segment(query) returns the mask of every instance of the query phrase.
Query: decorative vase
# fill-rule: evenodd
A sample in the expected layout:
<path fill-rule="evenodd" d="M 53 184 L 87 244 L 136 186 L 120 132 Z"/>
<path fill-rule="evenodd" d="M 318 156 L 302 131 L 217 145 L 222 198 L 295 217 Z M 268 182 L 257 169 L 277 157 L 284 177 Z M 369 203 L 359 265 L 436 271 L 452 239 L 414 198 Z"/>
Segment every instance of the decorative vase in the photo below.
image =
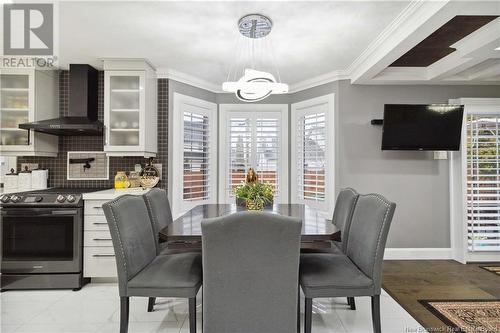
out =
<path fill-rule="evenodd" d="M 246 206 L 247 210 L 263 210 L 263 204 L 260 200 L 259 202 L 252 200 L 246 200 Z"/>

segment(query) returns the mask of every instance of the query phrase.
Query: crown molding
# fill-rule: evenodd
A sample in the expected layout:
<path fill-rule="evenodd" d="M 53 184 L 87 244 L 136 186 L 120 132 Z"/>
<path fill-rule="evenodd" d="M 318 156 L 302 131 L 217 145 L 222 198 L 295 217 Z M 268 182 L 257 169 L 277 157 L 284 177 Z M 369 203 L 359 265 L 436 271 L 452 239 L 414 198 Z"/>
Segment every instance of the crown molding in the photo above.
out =
<path fill-rule="evenodd" d="M 222 93 L 221 85 L 187 74 L 182 72 L 167 68 L 161 68 L 157 70 L 157 78 L 165 78 L 180 82 L 215 93 Z"/>
<path fill-rule="evenodd" d="M 290 85 L 289 89 L 289 93 L 294 93 L 321 85 L 341 80 L 350 79 L 348 73 L 344 70 L 337 70 L 324 74 L 308 79 Z"/>

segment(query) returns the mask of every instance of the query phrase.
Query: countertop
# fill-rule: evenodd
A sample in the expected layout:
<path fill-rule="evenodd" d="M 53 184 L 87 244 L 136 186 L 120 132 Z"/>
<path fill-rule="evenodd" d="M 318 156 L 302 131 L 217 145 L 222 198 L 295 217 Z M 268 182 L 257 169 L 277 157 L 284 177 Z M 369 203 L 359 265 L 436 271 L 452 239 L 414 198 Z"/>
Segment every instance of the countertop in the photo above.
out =
<path fill-rule="evenodd" d="M 147 188 L 138 187 L 140 188 L 117 189 L 113 188 L 94 192 L 86 193 L 83 194 L 83 200 L 111 200 L 116 198 L 122 195 L 128 194 L 137 195 L 141 195 L 148 192 L 151 189 Z"/>

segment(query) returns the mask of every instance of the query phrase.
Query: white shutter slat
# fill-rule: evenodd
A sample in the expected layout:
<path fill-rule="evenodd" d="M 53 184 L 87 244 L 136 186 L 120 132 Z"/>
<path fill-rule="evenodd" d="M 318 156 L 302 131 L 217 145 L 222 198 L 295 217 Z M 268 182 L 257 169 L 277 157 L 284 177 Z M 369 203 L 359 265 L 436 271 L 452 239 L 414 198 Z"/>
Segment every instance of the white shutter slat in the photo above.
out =
<path fill-rule="evenodd" d="M 257 117 L 255 128 L 256 134 L 255 156 L 256 162 L 256 170 L 260 181 L 272 184 L 275 190 L 275 201 L 279 196 L 279 165 L 281 146 L 281 142 L 280 119 L 268 117 L 270 118 Z"/>
<path fill-rule="evenodd" d="M 188 201 L 192 201 L 205 200 L 209 198 L 209 190 L 210 160 L 209 147 L 210 143 L 209 120 L 207 116 L 202 114 L 197 114 L 193 112 L 184 112 L 184 118 L 183 164 L 183 200 Z"/>
<path fill-rule="evenodd" d="M 246 172 L 251 165 L 250 159 L 253 145 L 252 144 L 252 133 L 251 120 L 248 118 L 231 118 L 229 122 L 229 172 L 230 176 L 228 178 L 229 196 L 234 197 L 233 191 L 236 186 L 241 184 L 241 182 L 245 180 Z"/>
<path fill-rule="evenodd" d="M 326 113 L 313 113 L 300 116 L 297 122 L 296 132 L 298 137 L 297 147 L 295 147 L 297 159 L 296 167 L 298 171 L 297 183 L 298 195 L 299 199 L 320 202 L 325 200 L 325 174 L 326 158 L 325 154 L 326 150 Z"/>
<path fill-rule="evenodd" d="M 467 115 L 467 193 L 466 197 L 467 203 L 467 223 L 469 251 L 500 251 L 500 157 L 499 153 L 500 135 L 500 115 Z"/>

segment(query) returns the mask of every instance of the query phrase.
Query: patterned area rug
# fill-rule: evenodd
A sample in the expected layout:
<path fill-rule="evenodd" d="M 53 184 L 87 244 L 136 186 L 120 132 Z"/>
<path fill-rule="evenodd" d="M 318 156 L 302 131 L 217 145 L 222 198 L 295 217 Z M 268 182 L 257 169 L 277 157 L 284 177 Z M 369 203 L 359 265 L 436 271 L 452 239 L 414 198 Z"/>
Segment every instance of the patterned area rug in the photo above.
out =
<path fill-rule="evenodd" d="M 480 266 L 480 268 L 482 268 L 488 271 L 500 276 L 500 266 Z"/>
<path fill-rule="evenodd" d="M 450 332 L 465 333 L 500 333 L 500 300 L 420 300 L 419 302 L 451 328 Z"/>

